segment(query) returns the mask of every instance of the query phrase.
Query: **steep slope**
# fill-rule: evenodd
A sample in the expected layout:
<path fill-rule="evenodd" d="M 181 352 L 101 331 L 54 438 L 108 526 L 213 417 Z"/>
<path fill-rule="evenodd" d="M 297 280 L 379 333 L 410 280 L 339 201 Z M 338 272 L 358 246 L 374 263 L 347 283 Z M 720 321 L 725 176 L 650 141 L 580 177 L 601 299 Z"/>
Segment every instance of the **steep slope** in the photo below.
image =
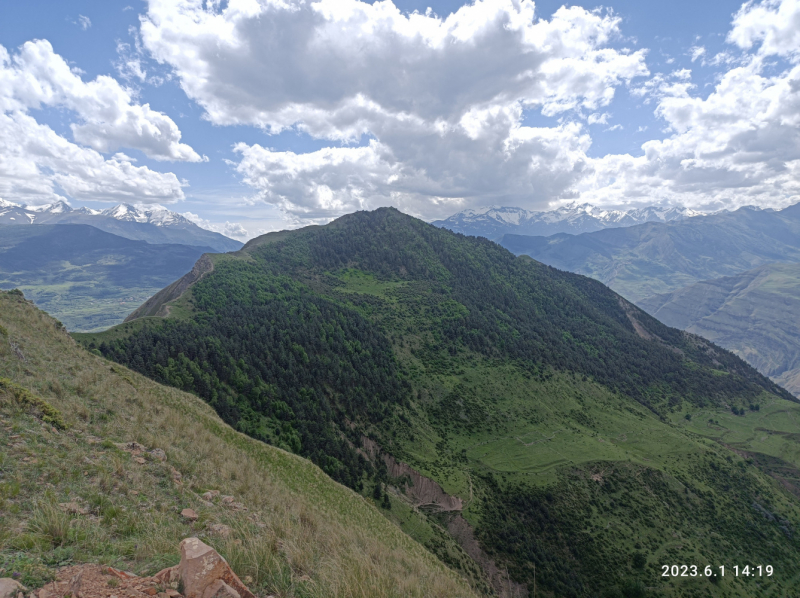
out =
<path fill-rule="evenodd" d="M 625 211 L 621 210 L 604 210 L 588 204 L 578 204 L 574 202 L 550 211 L 529 211 L 521 208 L 492 206 L 483 208 L 465 210 L 445 219 L 432 222 L 433 225 L 471 236 L 482 236 L 498 242 L 505 234 L 534 235 L 547 236 L 562 233 L 577 234 L 610 228 L 631 226 L 648 222 L 669 222 L 694 216 L 700 214 L 689 209 L 679 207 L 667 208 L 653 206 Z"/>
<path fill-rule="evenodd" d="M 742 208 L 734 212 L 695 217 L 672 223 L 653 223 L 576 235 L 556 235 L 548 238 L 505 235 L 500 243 L 517 255 L 525 254 L 554 267 L 590 276 L 606 284 L 632 302 L 637 302 L 652 295 L 670 292 L 699 281 L 734 275 L 766 263 L 800 261 L 800 203 L 780 211 Z"/>
<path fill-rule="evenodd" d="M 0 200 L 0 225 L 29 225 L 80 224 L 92 226 L 109 233 L 129 239 L 143 241 L 153 244 L 178 244 L 205 247 L 210 247 L 217 252 L 236 251 L 242 247 L 242 243 L 215 232 L 201 228 L 183 216 L 158 206 L 151 209 L 141 209 L 125 204 L 121 204 L 105 210 L 93 210 L 85 208 L 74 209 L 64 202 L 59 202 L 45 206 L 33 207 L 22 206 Z"/>
<path fill-rule="evenodd" d="M 0 567 L 34 589 L 45 583 L 60 565 L 95 561 L 147 575 L 179 561 L 178 542 L 186 536 L 199 536 L 216 547 L 260 596 L 276 595 L 288 598 L 432 596 L 462 597 L 475 595 L 463 581 L 378 513 L 370 502 L 331 480 L 311 462 L 238 434 L 222 422 L 206 404 L 191 395 L 163 386 L 78 348 L 57 322 L 25 301 L 21 294 L 0 292 L 0 455 Z M 233 497 L 233 502 L 203 500 L 200 495 L 212 489 Z M 200 519 L 187 523 L 178 513 L 187 506 L 196 510 Z"/>
<path fill-rule="evenodd" d="M 494 243 L 437 228 L 389 209 L 346 216 L 326 226 L 259 237 L 237 254 L 207 256 L 212 264 L 177 297 L 167 293 L 155 311 L 168 317 L 141 317 L 101 334 L 77 335 L 86 346 L 160 381 L 197 393 L 240 430 L 310 458 L 336 479 L 371 496 L 392 495 L 390 518 L 404 501 L 445 527 L 482 569 L 498 593 L 510 596 L 532 590 L 534 575 L 540 596 L 641 595 L 645 587 L 657 587 L 664 597 L 723 591 L 729 596 L 749 596 L 745 579 L 672 579 L 660 576 L 663 564 L 780 560 L 781 576 L 761 581 L 766 596 L 775 596 L 798 580 L 791 563 L 800 553 L 795 531 L 800 515 L 794 491 L 800 459 L 797 436 L 786 433 L 800 413 L 799 402 L 735 356 L 695 336 L 666 327 L 594 280 L 550 268 L 525 257 L 517 258 Z M 772 440 L 763 445 L 721 434 L 719 424 L 734 412 L 739 431 L 758 424 Z M 770 456 L 771 469 L 724 446 L 736 443 L 737 451 Z"/>
<path fill-rule="evenodd" d="M 768 264 L 735 276 L 700 282 L 667 294 L 650 297 L 640 301 L 639 306 L 666 324 L 698 334 L 734 352 L 765 374 L 795 394 L 800 394 L 800 289 L 800 264 Z"/>
<path fill-rule="evenodd" d="M 30 296 L 38 306 L 60 319 L 70 330 L 85 331 L 106 328 L 122 321 L 137 305 L 190 268 L 203 253 L 213 250 L 208 247 L 177 245 L 154 245 L 117 236 L 86 225 L 61 225 L 21 227 L 0 225 L 0 288 L 8 289 L 18 287 Z"/>

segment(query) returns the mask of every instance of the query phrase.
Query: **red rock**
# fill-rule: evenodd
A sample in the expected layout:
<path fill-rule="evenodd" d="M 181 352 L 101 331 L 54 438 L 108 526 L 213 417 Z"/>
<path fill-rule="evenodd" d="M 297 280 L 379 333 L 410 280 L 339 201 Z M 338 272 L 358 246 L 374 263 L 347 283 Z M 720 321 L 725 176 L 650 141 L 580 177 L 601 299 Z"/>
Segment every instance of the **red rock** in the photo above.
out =
<path fill-rule="evenodd" d="M 22 584 L 10 578 L 2 578 L 0 581 L 0 598 L 14 598 L 18 594 L 27 590 Z"/>
<path fill-rule="evenodd" d="M 241 598 L 238 592 L 232 588 L 222 580 L 217 580 L 207 587 L 203 594 L 202 598 Z"/>
<path fill-rule="evenodd" d="M 197 513 L 193 509 L 189 508 L 186 508 L 181 511 L 181 516 L 185 519 L 191 522 L 196 521 L 199 517 Z"/>
<path fill-rule="evenodd" d="M 184 591 L 185 598 L 204 598 L 204 591 L 217 580 L 222 580 L 237 593 L 239 598 L 256 598 L 235 574 L 223 557 L 212 548 L 196 538 L 187 538 L 181 542 L 181 561 L 178 567 Z"/>

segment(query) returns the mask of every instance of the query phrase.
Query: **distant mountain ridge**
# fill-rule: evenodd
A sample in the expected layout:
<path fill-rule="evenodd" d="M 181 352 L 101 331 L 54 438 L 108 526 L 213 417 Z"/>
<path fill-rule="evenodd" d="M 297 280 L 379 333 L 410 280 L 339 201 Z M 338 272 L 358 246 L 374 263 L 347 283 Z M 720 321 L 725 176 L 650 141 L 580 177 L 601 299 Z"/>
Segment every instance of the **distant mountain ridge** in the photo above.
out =
<path fill-rule="evenodd" d="M 84 207 L 73 208 L 63 201 L 41 206 L 31 206 L 21 205 L 0 199 L 0 224 L 15 225 L 87 224 L 107 232 L 133 240 L 138 240 L 153 244 L 176 244 L 209 247 L 218 252 L 236 251 L 242 247 L 242 243 L 218 233 L 204 229 L 185 217 L 160 206 L 154 206 L 148 209 L 126 204 L 120 204 L 104 210 L 96 210 Z"/>
<path fill-rule="evenodd" d="M 605 210 L 587 203 L 581 204 L 574 202 L 553 210 L 547 211 L 530 211 L 516 207 L 504 207 L 494 206 L 465 210 L 445 219 L 432 222 L 433 225 L 471 236 L 481 236 L 497 241 L 505 234 L 512 234 L 546 236 L 560 233 L 577 234 L 596 231 L 608 228 L 626 227 L 649 222 L 670 222 L 700 215 L 702 213 L 683 207 L 669 207 L 651 206 L 628 210 Z"/>
<path fill-rule="evenodd" d="M 638 303 L 649 296 L 671 292 L 700 281 L 735 275 L 767 263 L 780 262 L 800 262 L 800 203 L 779 211 L 746 207 L 737 210 L 665 223 L 648 223 L 622 228 L 612 228 L 576 235 L 560 234 L 547 237 L 508 234 L 501 239 L 500 244 L 517 255 L 525 254 L 541 262 L 559 269 L 586 275 L 601 281 L 630 301 Z"/>
<path fill-rule="evenodd" d="M 639 302 L 640 307 L 669 326 L 680 328 L 701 336 L 732 351 L 794 394 L 800 396 L 800 263 L 770 263 L 734 276 L 699 282 L 669 293 L 653 296 Z"/>

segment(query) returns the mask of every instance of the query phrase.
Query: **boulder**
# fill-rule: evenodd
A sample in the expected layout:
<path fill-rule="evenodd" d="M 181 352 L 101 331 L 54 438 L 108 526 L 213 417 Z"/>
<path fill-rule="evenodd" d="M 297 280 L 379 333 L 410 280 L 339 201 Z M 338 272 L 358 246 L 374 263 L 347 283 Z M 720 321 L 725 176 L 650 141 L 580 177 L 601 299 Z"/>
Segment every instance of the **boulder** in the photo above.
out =
<path fill-rule="evenodd" d="M 178 569 L 185 598 L 204 598 L 205 591 L 215 582 L 220 580 L 236 592 L 236 596 L 231 595 L 223 595 L 228 598 L 255 598 L 254 596 L 233 571 L 223 557 L 212 548 L 196 538 L 187 538 L 181 542 L 181 560 Z M 216 588 L 216 593 L 226 590 L 220 586 Z M 216 598 L 223 598 L 222 594 Z"/>
<path fill-rule="evenodd" d="M 181 516 L 186 520 L 191 522 L 196 521 L 199 517 L 197 513 L 193 509 L 189 508 L 186 508 L 181 511 Z"/>
<path fill-rule="evenodd" d="M 153 576 L 159 583 L 165 586 L 169 586 L 174 583 L 178 582 L 180 579 L 179 565 L 178 567 L 177 565 L 172 567 L 167 568 L 160 571 Z"/>
<path fill-rule="evenodd" d="M 223 581 L 221 580 L 217 580 L 207 587 L 203 594 L 203 598 L 240 598 L 240 594 Z"/>
<path fill-rule="evenodd" d="M 207 501 L 212 501 L 220 495 L 220 491 L 218 490 L 211 490 L 213 491 L 208 491 L 203 494 L 202 498 Z"/>
<path fill-rule="evenodd" d="M 167 460 L 166 454 L 164 450 L 159 448 L 149 451 L 149 453 L 153 458 L 163 462 Z"/>
<path fill-rule="evenodd" d="M 16 598 L 20 592 L 27 592 L 27 588 L 12 578 L 0 578 L 0 598 Z"/>

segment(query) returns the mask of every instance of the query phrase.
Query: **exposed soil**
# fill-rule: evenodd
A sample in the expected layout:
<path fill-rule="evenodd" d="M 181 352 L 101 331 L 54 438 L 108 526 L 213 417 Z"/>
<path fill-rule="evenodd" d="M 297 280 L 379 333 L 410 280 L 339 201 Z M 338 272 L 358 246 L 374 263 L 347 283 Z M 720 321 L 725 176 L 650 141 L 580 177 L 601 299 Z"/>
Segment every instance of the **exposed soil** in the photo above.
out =
<path fill-rule="evenodd" d="M 155 596 L 159 598 L 180 598 L 181 594 L 174 589 L 161 587 L 154 578 L 146 577 L 141 577 L 109 567 L 91 564 L 66 567 L 59 570 L 55 581 L 32 593 L 32 598 L 62 598 L 67 595 L 71 595 L 75 598 L 151 598 Z"/>

